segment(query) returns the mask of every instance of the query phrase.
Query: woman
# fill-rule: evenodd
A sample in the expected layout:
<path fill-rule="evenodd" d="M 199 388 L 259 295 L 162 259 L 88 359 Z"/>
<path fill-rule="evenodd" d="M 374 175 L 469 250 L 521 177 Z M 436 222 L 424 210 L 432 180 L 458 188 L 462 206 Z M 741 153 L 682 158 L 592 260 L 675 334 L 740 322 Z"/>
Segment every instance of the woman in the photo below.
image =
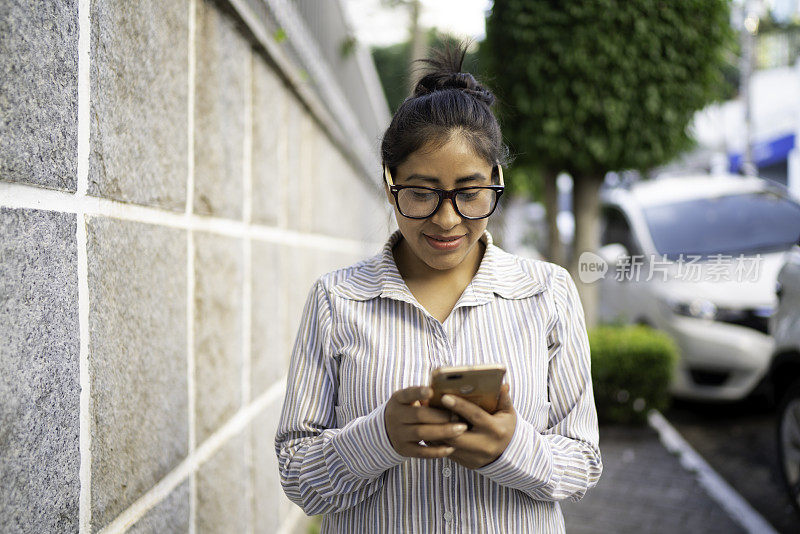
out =
<path fill-rule="evenodd" d="M 502 191 L 502 166 L 509 153 L 490 107 L 495 97 L 470 74 L 460 72 L 465 46 L 425 59 L 430 69 L 395 114 L 382 142 L 384 190 L 399 224 L 378 255 L 320 277 L 310 291 L 292 355 L 285 400 L 275 440 L 282 486 L 288 497 L 308 514 L 324 514 L 322 532 L 564 532 L 558 499 L 578 500 L 596 484 L 602 469 L 590 372 L 589 348 L 582 309 L 574 283 L 565 269 L 554 264 L 520 258 L 496 247 L 485 227 Z M 465 399 L 451 397 L 449 410 L 428 407 L 430 372 L 438 366 L 501 363 L 508 369 L 496 413 L 490 414 Z"/>

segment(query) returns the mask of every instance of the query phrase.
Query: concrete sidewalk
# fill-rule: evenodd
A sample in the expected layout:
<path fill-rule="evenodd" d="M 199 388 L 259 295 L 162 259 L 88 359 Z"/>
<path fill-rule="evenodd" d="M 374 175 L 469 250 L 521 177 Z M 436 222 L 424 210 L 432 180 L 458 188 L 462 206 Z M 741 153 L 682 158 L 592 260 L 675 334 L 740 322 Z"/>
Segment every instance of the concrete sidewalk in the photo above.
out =
<path fill-rule="evenodd" d="M 580 502 L 561 501 L 567 534 L 610 533 L 627 533 L 666 534 L 698 532 L 728 534 L 747 532 L 718 502 L 711 498 L 696 474 L 684 468 L 678 455 L 670 453 L 660 440 L 659 433 L 649 426 L 638 427 L 602 425 L 600 429 L 600 446 L 604 467 L 600 481 Z"/>

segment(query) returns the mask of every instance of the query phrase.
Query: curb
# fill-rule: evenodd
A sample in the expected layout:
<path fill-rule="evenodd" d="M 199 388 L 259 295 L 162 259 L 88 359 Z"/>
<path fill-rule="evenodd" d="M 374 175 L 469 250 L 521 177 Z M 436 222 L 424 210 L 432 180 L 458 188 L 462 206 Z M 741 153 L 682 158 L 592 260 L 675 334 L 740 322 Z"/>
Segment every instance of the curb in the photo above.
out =
<path fill-rule="evenodd" d="M 724 509 L 732 519 L 742 526 L 750 534 L 778 534 L 776 530 L 730 485 L 697 453 L 659 411 L 651 409 L 648 413 L 648 422 L 651 427 L 658 432 L 661 442 L 669 452 L 677 455 L 683 468 L 694 474 L 706 493 Z"/>

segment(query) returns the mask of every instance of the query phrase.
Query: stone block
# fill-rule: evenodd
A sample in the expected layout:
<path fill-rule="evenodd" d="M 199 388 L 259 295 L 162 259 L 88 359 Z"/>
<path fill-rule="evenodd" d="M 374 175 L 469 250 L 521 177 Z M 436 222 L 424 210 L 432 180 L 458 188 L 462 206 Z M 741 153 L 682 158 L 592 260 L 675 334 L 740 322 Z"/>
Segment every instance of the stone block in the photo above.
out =
<path fill-rule="evenodd" d="M 282 272 L 287 273 L 286 285 L 288 290 L 286 296 L 286 307 L 287 317 L 284 334 L 288 348 L 287 357 L 291 353 L 298 335 L 305 303 L 315 281 L 313 263 L 315 251 L 305 247 L 286 245 L 281 252 Z"/>
<path fill-rule="evenodd" d="M 200 466 L 197 477 L 197 516 L 196 533 L 201 534 L 221 534 L 225 533 L 236 534 L 248 532 L 252 514 L 251 507 L 249 485 L 252 484 L 245 446 L 250 433 L 246 432 L 235 436 L 218 450 L 207 462 Z"/>
<path fill-rule="evenodd" d="M 91 116 L 89 184 L 89 195 L 180 211 L 185 210 L 188 149 L 188 27 L 189 7 L 188 0 L 143 3 L 120 0 L 91 2 Z"/>
<path fill-rule="evenodd" d="M 314 180 L 319 168 L 318 162 L 319 152 L 318 146 L 320 133 L 316 122 L 310 114 L 304 110 L 301 115 L 300 131 L 301 145 L 300 149 L 299 188 L 298 209 L 297 213 L 298 221 L 296 228 L 303 232 L 311 232 L 313 228 L 313 216 L 315 207 L 315 199 Z M 333 193 L 330 189 L 326 189 L 328 194 L 327 198 L 335 198 Z"/>
<path fill-rule="evenodd" d="M 381 186 L 373 181 L 366 182 L 359 180 L 360 193 L 362 197 L 362 204 L 364 208 L 361 213 L 361 217 L 351 235 L 355 239 L 369 243 L 384 243 L 391 232 L 389 224 L 395 217 L 393 209 L 389 203 Z"/>
<path fill-rule="evenodd" d="M 2 1 L 0 11 L 0 109 L 0 180 L 26 183 L 49 188 L 75 192 L 77 182 L 78 58 L 78 0 L 65 0 L 60 2 L 28 2 Z"/>
<path fill-rule="evenodd" d="M 197 232 L 195 236 L 195 301 L 194 320 L 196 415 L 196 443 L 200 444 L 238 411 L 242 403 L 242 283 L 243 277 L 241 240 L 233 238 Z"/>
<path fill-rule="evenodd" d="M 288 109 L 286 122 L 287 162 L 286 160 L 287 170 L 285 181 L 287 191 L 286 202 L 286 227 L 293 230 L 301 230 L 301 203 L 306 199 L 302 198 L 303 189 L 302 185 L 303 179 L 301 160 L 305 155 L 304 150 L 303 125 L 305 110 L 302 105 L 293 95 L 289 95 L 287 99 Z"/>
<path fill-rule="evenodd" d="M 91 447 L 92 461 L 92 515 L 94 528 L 100 530 L 174 468 L 186 456 L 188 448 L 188 419 L 186 328 L 186 272 L 187 256 L 186 233 L 181 230 L 134 222 L 99 217 L 88 219 L 87 229 L 91 388 L 93 408 Z"/>
<path fill-rule="evenodd" d="M 289 502 L 291 506 L 295 506 L 285 495 L 280 483 L 277 459 L 275 448 L 275 436 L 278 422 L 283 403 L 283 393 L 281 393 L 259 414 L 254 418 L 252 426 L 253 445 L 252 450 L 253 454 L 254 522 L 256 534 L 266 534 L 277 532 L 289 509 L 285 502 Z"/>
<path fill-rule="evenodd" d="M 337 221 L 340 216 L 340 212 L 349 207 L 349 203 L 344 203 L 347 198 L 339 185 L 339 181 L 334 168 L 336 148 L 325 135 L 320 134 L 317 140 L 316 147 L 317 171 L 311 175 L 312 188 L 314 200 L 314 207 L 312 215 L 312 232 L 326 235 L 334 235 Z"/>
<path fill-rule="evenodd" d="M 0 529 L 4 532 L 73 532 L 78 530 L 80 483 L 79 421 L 80 407 L 78 289 L 75 215 L 46 211 L 0 208 L 0 384 Z"/>
<path fill-rule="evenodd" d="M 186 533 L 190 531 L 190 481 L 187 479 L 179 485 L 163 500 L 151 509 L 130 528 L 127 532 L 131 534 L 159 534 L 166 533 L 175 534 Z"/>
<path fill-rule="evenodd" d="M 252 311 L 251 326 L 252 330 L 251 359 L 251 396 L 255 398 L 266 390 L 287 371 L 286 361 L 289 349 L 284 331 L 287 295 L 293 279 L 284 275 L 282 256 L 286 246 L 264 242 L 252 242 Z"/>
<path fill-rule="evenodd" d="M 230 17 L 222 13 L 208 0 L 199 0 L 197 4 L 196 31 L 195 122 L 194 153 L 195 163 L 193 204 L 195 213 L 237 219 L 242 217 L 243 163 L 246 104 L 250 94 L 248 81 L 251 62 L 249 44 L 242 36 Z"/>
<path fill-rule="evenodd" d="M 286 216 L 287 183 L 288 133 L 287 120 L 289 96 L 287 90 L 275 71 L 259 56 L 253 55 L 253 127 L 252 160 L 252 217 L 253 222 L 270 226 L 284 225 Z"/>
<path fill-rule="evenodd" d="M 341 196 L 327 201 L 335 203 L 329 209 L 338 215 L 336 219 L 336 224 L 329 224 L 329 230 L 327 234 L 346 239 L 358 240 L 363 239 L 364 235 L 376 229 L 375 220 L 375 214 L 380 205 L 381 199 L 378 195 L 378 184 L 369 187 L 355 171 L 343 154 L 337 150 L 333 153 L 331 166 L 332 170 L 330 177 L 326 175 L 326 179 L 330 179 L 333 188 L 341 192 Z"/>

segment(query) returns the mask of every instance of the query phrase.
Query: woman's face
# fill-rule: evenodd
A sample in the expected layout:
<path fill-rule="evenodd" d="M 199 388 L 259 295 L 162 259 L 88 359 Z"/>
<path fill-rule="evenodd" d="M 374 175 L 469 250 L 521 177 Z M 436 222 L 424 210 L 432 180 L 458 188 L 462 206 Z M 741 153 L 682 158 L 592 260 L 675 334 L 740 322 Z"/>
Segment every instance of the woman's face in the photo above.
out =
<path fill-rule="evenodd" d="M 459 216 L 450 200 L 443 201 L 437 212 L 425 219 L 411 219 L 401 215 L 397 209 L 393 196 L 384 181 L 386 195 L 394 208 L 398 226 L 407 244 L 418 260 L 432 269 L 442 271 L 456 268 L 467 257 L 480 251 L 475 248 L 487 225 L 488 218 L 473 220 L 465 219 Z M 461 135 L 456 134 L 443 146 L 435 150 L 423 148 L 413 153 L 399 166 L 392 177 L 395 185 L 417 185 L 448 190 L 468 186 L 491 185 L 492 166 L 474 153 Z M 429 236 L 448 237 L 461 236 L 456 245 L 445 249 L 436 246 Z"/>

